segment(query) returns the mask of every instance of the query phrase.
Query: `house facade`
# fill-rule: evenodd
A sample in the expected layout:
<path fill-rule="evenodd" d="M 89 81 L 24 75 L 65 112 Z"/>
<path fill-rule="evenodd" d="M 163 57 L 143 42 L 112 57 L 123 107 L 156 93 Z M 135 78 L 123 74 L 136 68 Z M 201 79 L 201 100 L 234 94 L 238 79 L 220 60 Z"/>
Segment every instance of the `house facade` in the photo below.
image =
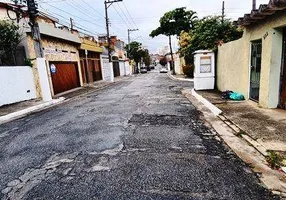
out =
<path fill-rule="evenodd" d="M 13 81 L 14 85 L 22 91 L 16 94 L 22 94 L 11 98 L 11 93 L 9 89 L 11 81 L 7 85 L 0 93 L 1 99 L 8 99 L 0 103 L 0 106 L 25 100 L 40 98 L 46 101 L 50 101 L 54 97 L 61 95 L 65 92 L 75 89 L 88 84 L 92 84 L 96 81 L 102 80 L 107 81 L 114 81 L 114 71 L 119 76 L 128 75 L 130 70 L 125 56 L 124 43 L 115 37 L 112 38 L 113 56 L 114 67 L 110 67 L 107 50 L 104 46 L 101 46 L 93 36 L 88 36 L 68 27 L 60 25 L 58 19 L 40 11 L 36 19 L 39 26 L 39 30 L 41 38 L 40 42 L 43 58 L 37 58 L 35 50 L 35 42 L 32 36 L 31 29 L 26 11 L 23 12 L 18 19 L 16 14 L 17 6 L 11 3 L 0 3 L 0 19 L 8 20 L 19 25 L 20 31 L 23 35 L 23 40 L 19 46 L 22 53 L 20 57 L 17 53 L 17 66 L 20 62 L 20 67 L 17 71 L 15 66 L 8 66 L 13 68 L 8 70 L 7 66 L 1 66 L 1 59 L 0 61 L 1 71 L 5 71 L 6 77 L 9 70 L 9 76 L 19 70 L 28 75 L 19 79 Z M 22 84 L 27 82 L 27 86 Z M 27 81 L 28 76 L 31 80 Z M 12 80 L 10 77 L 6 79 Z M 21 65 L 28 65 L 23 67 Z"/>
<path fill-rule="evenodd" d="M 80 65 L 79 52 L 79 48 L 81 44 L 81 41 L 77 32 L 71 33 L 68 27 L 61 26 L 59 27 L 56 26 L 57 20 L 52 17 L 46 15 L 42 13 L 37 19 L 39 26 L 41 37 L 41 43 L 44 56 L 46 63 L 50 86 L 51 95 L 53 96 L 82 86 L 83 84 L 82 75 Z M 30 27 L 26 32 L 26 38 L 27 46 L 28 58 L 33 60 L 36 56 L 33 39 L 31 33 Z"/>
<path fill-rule="evenodd" d="M 217 65 L 217 86 L 220 91 L 230 90 L 240 92 L 248 99 L 258 102 L 260 106 L 267 108 L 276 108 L 278 107 L 285 108 L 286 104 L 286 59 L 285 55 L 286 45 L 286 0 L 271 0 L 268 5 L 262 5 L 256 10 L 252 10 L 252 12 L 239 19 L 238 23 L 244 30 L 243 36 L 238 40 L 224 44 L 218 48 Z"/>
<path fill-rule="evenodd" d="M 102 49 L 97 42 L 94 37 L 88 36 L 90 37 L 81 37 L 81 44 L 79 52 L 80 58 L 81 67 L 83 83 L 86 84 L 92 83 L 96 81 L 99 81 L 103 79 L 102 69 L 101 58 L 100 56 L 103 51 L 103 47 Z"/>

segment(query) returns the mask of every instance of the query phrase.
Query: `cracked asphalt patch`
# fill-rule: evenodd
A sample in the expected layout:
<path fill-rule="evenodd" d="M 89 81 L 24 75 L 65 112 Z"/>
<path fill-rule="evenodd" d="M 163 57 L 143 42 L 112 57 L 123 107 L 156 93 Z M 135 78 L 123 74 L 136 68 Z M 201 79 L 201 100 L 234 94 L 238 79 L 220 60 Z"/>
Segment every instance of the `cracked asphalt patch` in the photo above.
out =
<path fill-rule="evenodd" d="M 131 78 L 108 88 L 81 97 L 43 112 L 35 114 L 0 126 L 0 179 L 1 199 L 43 199 L 47 200 L 54 199 L 194 199 L 198 200 L 209 199 L 239 199 L 243 200 L 252 199 L 266 200 L 279 199 L 262 186 L 256 176 L 217 136 L 213 130 L 205 126 L 200 114 L 180 93 L 181 89 L 187 87 L 192 87 L 191 82 L 182 82 L 170 80 L 166 74 L 151 73 Z"/>

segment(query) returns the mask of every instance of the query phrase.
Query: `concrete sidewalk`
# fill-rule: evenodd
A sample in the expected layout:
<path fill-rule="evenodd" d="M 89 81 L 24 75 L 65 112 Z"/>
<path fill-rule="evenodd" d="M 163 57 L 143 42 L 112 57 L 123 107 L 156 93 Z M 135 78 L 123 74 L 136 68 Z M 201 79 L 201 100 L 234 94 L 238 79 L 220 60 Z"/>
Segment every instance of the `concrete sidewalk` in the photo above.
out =
<path fill-rule="evenodd" d="M 286 151 L 286 111 L 279 109 L 264 109 L 259 107 L 256 103 L 249 100 L 239 102 L 222 100 L 219 93 L 215 92 L 201 91 L 196 92 L 204 97 L 221 110 L 223 111 L 223 116 L 230 120 L 246 133 L 252 138 L 264 146 L 267 150 L 282 151 Z"/>
<path fill-rule="evenodd" d="M 217 132 L 219 136 L 240 158 L 251 167 L 253 171 L 257 174 L 262 183 L 275 194 L 280 195 L 283 200 L 286 196 L 286 175 L 282 171 L 271 168 L 266 158 L 257 147 L 245 139 L 246 133 L 237 132 L 238 127 L 230 121 L 230 120 L 223 116 L 223 113 L 218 115 L 213 112 L 211 107 L 208 106 L 211 104 L 206 98 L 205 101 L 203 101 L 197 97 L 200 96 L 202 98 L 207 97 L 210 101 L 212 98 L 216 101 L 217 105 L 227 103 L 224 101 L 220 101 L 219 95 L 214 95 L 214 92 L 197 92 L 191 89 L 186 88 L 181 91 L 193 104 L 203 115 L 206 121 L 206 125 L 211 127 Z M 205 95 L 203 97 L 199 94 Z M 206 104 L 207 101 L 209 104 Z M 235 103 L 238 105 L 239 103 Z"/>
<path fill-rule="evenodd" d="M 237 101 L 223 100 L 221 96 L 220 92 L 214 91 L 196 91 L 196 93 L 204 98 L 213 105 L 223 112 L 217 116 L 222 120 L 222 121 L 235 131 L 237 135 L 245 139 L 249 143 L 253 146 L 262 154 L 267 157 L 270 155 L 269 152 L 273 152 L 281 156 L 283 160 L 276 164 L 282 166 L 286 166 L 286 121 L 286 111 L 279 109 L 267 109 L 261 108 L 254 102 L 249 100 L 236 102 Z"/>
<path fill-rule="evenodd" d="M 101 81 L 95 82 L 84 87 L 77 88 L 63 93 L 57 94 L 52 101 L 45 102 L 39 99 L 30 100 L 3 106 L 0 107 L 0 125 L 16 119 L 18 119 L 33 113 L 41 111 L 47 109 L 51 107 L 80 96 L 86 94 L 99 90 L 122 81 L 126 79 L 130 76 L 125 76 L 123 77 L 116 77 L 114 81 L 114 82 Z"/>

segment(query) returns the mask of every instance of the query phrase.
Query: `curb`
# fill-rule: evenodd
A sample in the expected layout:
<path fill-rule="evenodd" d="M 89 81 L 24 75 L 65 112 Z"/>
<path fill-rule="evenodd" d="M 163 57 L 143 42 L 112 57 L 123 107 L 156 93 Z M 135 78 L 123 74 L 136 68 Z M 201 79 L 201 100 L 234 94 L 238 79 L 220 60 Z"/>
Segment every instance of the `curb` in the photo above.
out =
<path fill-rule="evenodd" d="M 222 114 L 223 113 L 222 110 L 221 110 L 215 106 L 213 104 L 203 97 L 196 92 L 194 88 L 193 90 L 192 88 L 191 93 L 196 99 L 202 103 L 216 116 L 218 116 Z"/>
<path fill-rule="evenodd" d="M 194 82 L 194 79 L 189 79 L 181 78 L 177 78 L 173 75 L 171 73 L 167 73 L 167 74 L 169 77 L 170 78 L 173 80 L 185 81 L 190 82 Z"/>
<path fill-rule="evenodd" d="M 124 78 L 121 78 L 112 82 L 109 82 L 105 85 L 103 85 L 99 87 L 95 87 L 93 86 L 94 89 L 90 91 L 83 93 L 73 97 L 67 99 L 63 102 L 67 102 L 73 100 L 74 100 L 81 97 L 85 95 L 87 95 L 100 90 L 107 88 L 110 86 L 115 85 L 118 83 L 119 83 L 124 80 L 127 79 L 133 75 L 127 75 L 129 76 L 124 76 Z"/>
<path fill-rule="evenodd" d="M 285 178 L 285 174 L 276 170 L 270 168 L 263 155 L 260 150 L 250 143 L 251 139 L 250 137 L 248 138 L 240 137 L 234 129 L 234 124 L 229 120 L 221 114 L 222 115 L 215 116 L 213 113 L 209 112 L 209 108 L 206 106 L 193 95 L 191 89 L 183 89 L 182 93 L 197 109 L 201 111 L 204 117 L 206 124 L 217 132 L 217 136 L 226 143 L 227 146 L 244 162 L 249 165 L 254 173 L 259 174 L 258 178 L 260 179 L 261 183 L 264 187 L 269 189 L 273 194 L 278 195 L 283 198 L 286 197 L 286 185 Z M 237 127 L 235 128 L 240 131 L 242 131 Z"/>
<path fill-rule="evenodd" d="M 225 124 L 235 132 L 237 137 L 238 136 L 241 137 L 252 146 L 261 154 L 265 157 L 268 156 L 267 149 L 262 145 L 249 136 L 250 135 L 236 124 L 229 119 L 224 115 L 223 116 L 223 111 L 216 107 L 216 106 L 200 95 L 193 89 L 192 89 L 191 93 L 196 99 L 202 103 L 217 117 Z"/>
<path fill-rule="evenodd" d="M 78 95 L 67 99 L 63 97 L 60 97 L 57 99 L 52 100 L 48 102 L 45 102 L 41 104 L 34 106 L 18 111 L 5 115 L 0 117 L 0 125 L 10 122 L 14 120 L 19 119 L 33 113 L 39 112 L 57 105 L 73 100 L 82 96 L 85 95 L 89 94 L 93 92 L 98 91 L 113 85 L 124 80 L 124 78 L 113 82 L 111 82 L 107 84 L 97 88 L 94 88 L 94 90 L 81 94 Z"/>
<path fill-rule="evenodd" d="M 14 120 L 21 118 L 29 114 L 30 114 L 46 109 L 56 105 L 60 104 L 65 101 L 65 98 L 61 97 L 59 99 L 55 99 L 38 105 L 34 106 L 18 111 L 0 117 L 0 125 L 11 121 Z"/>
<path fill-rule="evenodd" d="M 236 124 L 230 120 L 225 116 L 223 114 L 217 117 L 222 121 L 237 134 L 235 135 L 241 137 L 257 150 L 260 153 L 265 157 L 268 156 L 267 150 L 264 146 L 260 144 L 255 140 L 245 131 Z"/>

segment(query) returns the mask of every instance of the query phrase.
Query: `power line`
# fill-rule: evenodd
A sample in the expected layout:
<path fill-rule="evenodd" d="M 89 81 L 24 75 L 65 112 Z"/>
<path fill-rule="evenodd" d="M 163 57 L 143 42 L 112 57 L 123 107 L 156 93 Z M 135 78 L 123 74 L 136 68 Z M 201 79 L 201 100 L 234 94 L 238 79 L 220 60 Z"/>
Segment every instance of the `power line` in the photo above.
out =
<path fill-rule="evenodd" d="M 104 15 L 99 12 L 90 5 L 84 0 L 81 0 L 94 11 L 100 15 L 103 19 L 105 19 Z"/>
<path fill-rule="evenodd" d="M 125 17 L 128 23 L 131 25 L 132 29 L 136 29 L 138 31 L 139 30 L 138 27 L 133 26 L 133 25 L 130 21 L 121 7 L 119 3 L 118 6 L 121 11 Z M 138 35 L 137 31 L 135 34 L 138 36 Z M 140 37 L 140 36 L 139 35 L 139 37 Z M 128 41 L 128 43 L 129 43 L 129 42 Z"/>
<path fill-rule="evenodd" d="M 129 26 L 128 25 L 121 15 L 115 7 L 114 5 L 112 6 L 120 18 L 122 19 L 128 29 Z"/>
<path fill-rule="evenodd" d="M 53 1 L 43 1 L 39 2 L 42 4 L 49 3 L 54 3 L 66 1 L 67 0 L 57 0 Z M 38 4 L 39 4 L 39 3 L 38 2 Z"/>
<path fill-rule="evenodd" d="M 123 1 L 123 4 L 127 12 L 130 17 L 130 18 L 133 22 L 135 26 L 136 29 L 139 29 L 139 35 L 143 42 L 145 42 L 145 41 L 141 35 L 141 31 L 140 30 L 136 24 L 128 9 L 125 3 Z"/>
<path fill-rule="evenodd" d="M 126 21 L 118 11 L 113 4 L 112 8 L 113 7 L 119 17 L 122 19 L 123 23 L 121 24 L 125 24 L 128 29 L 129 27 L 129 26 Z M 114 25 L 113 24 L 113 26 L 114 26 Z"/>
<path fill-rule="evenodd" d="M 119 8 L 127 20 L 130 25 L 131 25 L 133 29 L 135 28 L 132 24 L 131 22 L 130 24 L 130 22 L 124 11 L 122 9 L 120 5 L 118 4 L 117 4 Z"/>
<path fill-rule="evenodd" d="M 87 10 L 83 8 L 82 8 L 77 4 L 76 4 L 74 0 L 70 0 L 70 1 L 68 4 L 66 1 L 67 4 L 71 6 L 75 10 L 85 15 L 89 15 L 89 18 L 94 19 L 92 20 L 98 21 L 98 19 L 94 18 L 93 17 L 89 12 L 91 12 Z M 92 22 L 93 24 L 97 26 L 102 27 L 104 28 L 105 27 L 96 23 Z"/>
<path fill-rule="evenodd" d="M 62 22 L 56 22 L 59 24 L 65 26 L 70 25 L 70 23 L 68 22 L 66 22 L 70 20 L 70 19 L 66 17 L 56 13 L 49 11 L 46 9 L 44 9 L 41 5 L 40 7 L 46 11 L 43 11 L 50 15 L 62 18 L 62 19 L 59 20 L 65 23 L 65 24 L 60 23 Z M 74 25 L 74 27 L 77 27 L 79 29 L 89 33 L 90 34 L 97 35 L 97 36 L 101 33 L 99 33 L 95 31 L 87 30 L 88 28 L 82 25 Z M 64 20 L 68 20 L 66 21 Z"/>
<path fill-rule="evenodd" d="M 91 24 L 92 24 L 96 26 L 104 28 L 104 26 L 96 24 L 96 23 L 89 21 L 78 16 L 65 11 L 61 9 L 47 3 L 47 5 L 48 5 L 60 11 L 76 18 L 90 23 Z"/>

